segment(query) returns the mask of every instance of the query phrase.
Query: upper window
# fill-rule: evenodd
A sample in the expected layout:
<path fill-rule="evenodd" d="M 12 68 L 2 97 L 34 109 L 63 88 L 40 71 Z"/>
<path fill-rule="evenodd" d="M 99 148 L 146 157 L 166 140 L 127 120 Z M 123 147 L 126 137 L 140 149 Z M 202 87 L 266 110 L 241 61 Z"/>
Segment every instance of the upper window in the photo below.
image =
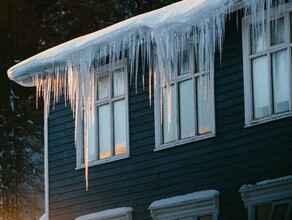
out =
<path fill-rule="evenodd" d="M 281 178 L 259 182 L 253 185 L 246 185 L 242 186 L 240 190 L 243 200 L 248 211 L 248 220 L 292 220 L 292 176 L 286 176 Z"/>
<path fill-rule="evenodd" d="M 248 17 L 243 19 L 243 46 L 244 68 L 245 90 L 245 99 L 246 125 L 254 124 L 271 120 L 291 114 L 292 109 L 291 100 L 292 95 L 291 72 L 291 61 L 292 37 L 291 33 L 292 17 L 292 12 L 286 12 L 286 14 L 275 13 L 271 12 L 271 17 L 263 22 L 265 23 L 251 24 L 251 19 Z M 287 7 L 292 5 L 290 3 Z"/>
<path fill-rule="evenodd" d="M 200 68 L 198 56 L 195 49 L 189 49 L 178 53 L 177 58 L 170 69 L 169 78 L 168 80 L 162 79 L 157 84 L 155 99 L 156 107 L 155 111 L 156 123 L 156 149 L 161 149 L 166 148 L 191 141 L 200 140 L 198 139 L 214 136 L 215 131 L 214 120 L 214 102 L 213 79 L 213 70 L 207 72 Z"/>
<path fill-rule="evenodd" d="M 87 141 L 88 145 L 88 159 L 89 165 L 93 165 L 127 157 L 129 156 L 128 125 L 128 90 L 127 71 L 123 65 L 111 65 L 111 67 L 105 67 L 98 71 L 95 76 L 95 92 L 96 96 L 94 105 L 88 117 L 88 121 L 84 120 L 84 126 L 88 132 L 87 138 L 84 134 L 84 141 Z M 83 155 L 79 160 L 79 168 L 84 162 Z M 79 153 L 82 155 L 84 149 L 79 149 Z"/>
<path fill-rule="evenodd" d="M 151 212 L 152 219 L 157 220 L 217 220 L 219 212 L 219 197 L 220 193 L 215 190 L 209 190 L 205 191 L 201 191 L 188 194 L 155 201 L 148 207 Z"/>

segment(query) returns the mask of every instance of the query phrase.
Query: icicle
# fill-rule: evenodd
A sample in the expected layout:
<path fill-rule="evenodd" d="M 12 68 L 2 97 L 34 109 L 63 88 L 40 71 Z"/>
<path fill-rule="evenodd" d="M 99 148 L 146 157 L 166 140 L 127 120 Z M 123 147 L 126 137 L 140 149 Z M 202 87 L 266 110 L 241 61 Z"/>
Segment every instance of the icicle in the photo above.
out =
<path fill-rule="evenodd" d="M 226 20 L 231 12 L 242 8 L 244 16 L 251 15 L 254 34 L 258 34 L 259 30 L 264 31 L 266 19 L 276 7 L 279 14 L 285 11 L 284 0 L 219 0 L 209 1 L 205 0 L 191 1 L 186 0 L 181 3 L 194 8 L 182 14 L 180 18 L 168 19 L 152 26 L 145 21 L 145 26 L 136 21 L 132 28 L 125 29 L 119 33 L 113 32 L 111 37 L 98 39 L 81 50 L 69 53 L 60 60 L 53 58 L 48 69 L 41 73 L 36 73 L 33 80 L 36 87 L 36 100 L 43 94 L 46 94 L 44 98 L 46 104 L 45 109 L 47 113 L 44 118 L 48 119 L 51 97 L 53 93 L 53 107 L 62 95 L 71 105 L 75 122 L 75 146 L 84 148 L 84 154 L 86 189 L 88 191 L 88 126 L 83 128 L 83 121 L 88 125 L 90 117 L 94 120 L 93 112 L 95 97 L 94 70 L 108 64 L 113 68 L 117 60 L 127 60 L 129 69 L 130 81 L 134 80 L 137 94 L 139 62 L 141 59 L 143 90 L 146 65 L 149 70 L 149 102 L 151 107 L 152 91 L 152 76 L 153 78 L 154 89 L 159 88 L 160 122 L 163 123 L 163 98 L 167 98 L 167 119 L 169 128 L 171 119 L 171 93 L 170 78 L 172 71 L 177 74 L 178 62 L 181 62 L 183 57 L 179 54 L 193 45 L 195 49 L 195 56 L 199 61 L 200 74 L 207 99 L 210 94 L 212 77 L 210 73 L 214 65 L 216 47 L 219 51 L 220 59 L 222 54 Z M 194 7 L 206 4 L 207 6 L 198 9 Z"/>

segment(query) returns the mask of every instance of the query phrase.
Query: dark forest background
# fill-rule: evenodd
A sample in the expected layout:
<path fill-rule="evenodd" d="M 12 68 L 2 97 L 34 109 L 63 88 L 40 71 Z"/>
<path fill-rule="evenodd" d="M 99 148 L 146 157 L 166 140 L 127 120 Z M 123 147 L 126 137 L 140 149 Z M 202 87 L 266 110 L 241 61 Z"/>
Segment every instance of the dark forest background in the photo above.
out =
<path fill-rule="evenodd" d="M 0 220 L 11 220 L 38 219 L 44 211 L 43 180 L 43 112 L 41 101 L 37 110 L 36 107 L 35 88 L 24 88 L 9 80 L 6 73 L 8 69 L 19 62 L 49 48 L 79 36 L 93 32 L 136 15 L 150 11 L 178 1 L 179 0 L 150 0 L 146 1 L 140 0 L 0 0 Z"/>

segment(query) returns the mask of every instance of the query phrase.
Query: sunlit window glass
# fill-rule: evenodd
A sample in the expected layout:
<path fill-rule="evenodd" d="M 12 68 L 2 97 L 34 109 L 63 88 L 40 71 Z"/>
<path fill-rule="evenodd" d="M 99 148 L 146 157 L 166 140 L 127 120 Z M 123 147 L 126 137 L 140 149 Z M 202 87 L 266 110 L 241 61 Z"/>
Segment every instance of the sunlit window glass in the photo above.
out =
<path fill-rule="evenodd" d="M 99 78 L 98 79 L 98 97 L 99 101 L 101 99 L 108 98 L 109 88 L 109 79 L 108 81 L 109 77 L 108 76 L 104 76 Z"/>
<path fill-rule="evenodd" d="M 206 78 L 202 76 L 197 78 L 197 86 L 196 84 L 197 92 L 196 90 L 197 98 L 197 107 L 198 111 L 197 115 L 198 127 L 198 134 L 205 134 L 211 132 L 212 128 L 212 111 L 211 98 L 209 94 Z"/>
<path fill-rule="evenodd" d="M 102 159 L 110 157 L 112 155 L 110 133 L 110 109 L 108 103 L 107 105 L 103 105 L 98 108 L 98 130 L 99 136 L 98 134 L 99 142 L 98 140 L 99 146 L 99 155 L 100 159 Z"/>
<path fill-rule="evenodd" d="M 164 89 L 163 96 L 163 142 L 166 143 L 177 140 L 176 139 L 176 135 L 177 127 L 176 117 L 175 92 L 175 86 L 171 86 L 170 90 L 170 94 L 168 94 L 167 88 Z"/>
<path fill-rule="evenodd" d="M 119 155 L 127 153 L 126 152 L 126 119 L 125 114 L 126 116 L 126 111 L 125 100 L 122 100 L 114 102 L 114 143 L 115 155 Z"/>
<path fill-rule="evenodd" d="M 289 110 L 289 80 L 287 66 L 287 52 L 288 51 L 284 50 L 272 54 L 272 66 L 273 84 L 274 106 L 274 112 L 277 113 L 287 111 Z"/>
<path fill-rule="evenodd" d="M 113 93 L 114 97 L 125 94 L 125 75 L 123 71 L 121 70 L 117 70 L 119 71 L 114 71 L 113 74 Z"/>
<path fill-rule="evenodd" d="M 253 96 L 253 100 L 254 118 L 261 118 L 266 116 L 269 115 L 269 76 L 267 68 L 267 56 L 263 56 L 252 60 L 252 70 Z"/>
<path fill-rule="evenodd" d="M 192 80 L 188 80 L 179 83 L 179 109 L 180 129 L 180 138 L 184 138 L 194 136 L 194 101 L 193 92 L 189 92 L 193 90 L 193 82 Z"/>
<path fill-rule="evenodd" d="M 85 126 L 89 126 L 87 127 L 88 135 L 88 160 L 89 162 L 97 160 L 97 148 L 98 150 L 97 141 L 97 136 L 96 123 L 94 123 L 97 117 L 96 112 L 96 108 L 93 108 L 93 112 L 90 112 L 88 117 L 89 117 L 88 123 L 85 123 Z"/>

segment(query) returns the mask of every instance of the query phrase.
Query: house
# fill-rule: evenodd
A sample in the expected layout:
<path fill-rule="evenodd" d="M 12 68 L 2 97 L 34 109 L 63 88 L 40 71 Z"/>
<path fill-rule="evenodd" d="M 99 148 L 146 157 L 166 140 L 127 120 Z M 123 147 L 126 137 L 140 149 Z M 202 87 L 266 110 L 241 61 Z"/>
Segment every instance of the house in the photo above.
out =
<path fill-rule="evenodd" d="M 45 105 L 45 151 L 46 219 L 111 219 L 203 220 L 239 220 L 292 219 L 292 95 L 291 67 L 292 49 L 292 2 L 282 0 L 229 0 L 199 1 L 185 0 L 155 11 L 135 17 L 100 31 L 73 40 L 44 52 L 18 64 L 8 70 L 9 77 L 23 86 L 37 86 L 37 94 L 43 94 Z"/>

